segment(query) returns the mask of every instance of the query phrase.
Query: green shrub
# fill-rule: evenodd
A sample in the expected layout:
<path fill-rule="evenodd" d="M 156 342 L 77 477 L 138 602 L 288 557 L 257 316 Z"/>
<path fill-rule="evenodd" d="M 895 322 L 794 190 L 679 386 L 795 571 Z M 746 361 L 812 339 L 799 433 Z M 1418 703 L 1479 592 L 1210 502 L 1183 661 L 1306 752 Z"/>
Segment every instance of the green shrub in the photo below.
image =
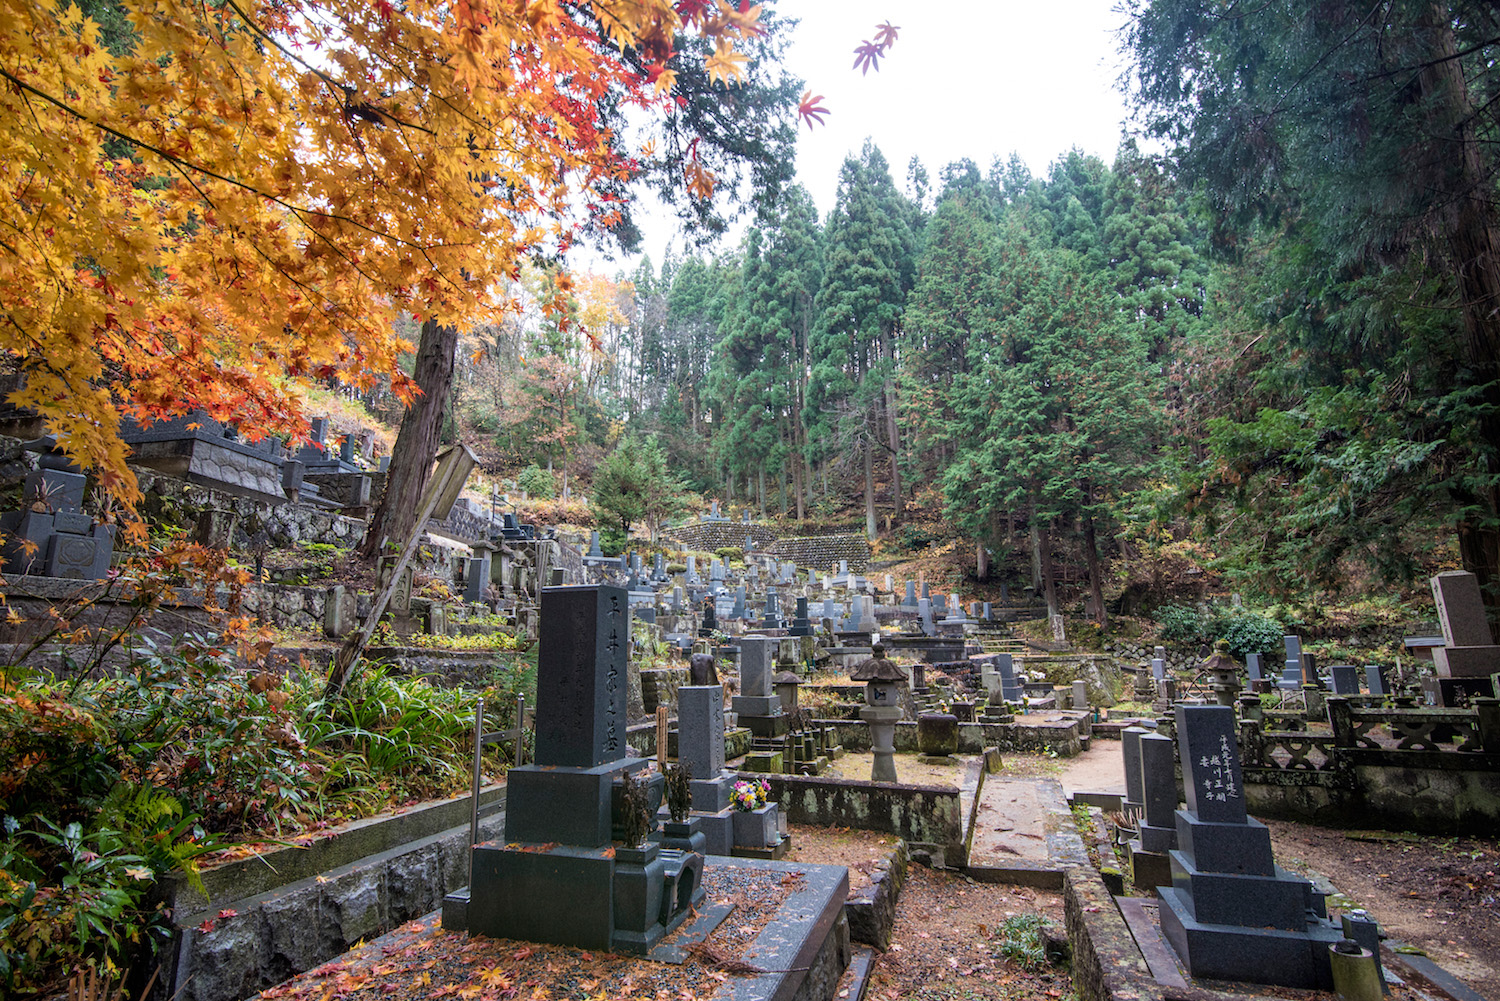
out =
<path fill-rule="evenodd" d="M 528 496 L 543 499 L 549 499 L 555 496 L 557 491 L 556 478 L 552 472 L 542 469 L 535 464 L 531 464 L 522 470 L 515 480 L 518 488 L 527 492 Z"/>
<path fill-rule="evenodd" d="M 1273 652 L 1281 649 L 1285 632 L 1283 624 L 1270 615 L 1241 607 L 1216 607 L 1211 622 L 1213 637 L 1227 639 L 1231 655 L 1243 661 L 1247 653 L 1260 653 Z"/>
<path fill-rule="evenodd" d="M 628 536 L 625 531 L 616 524 L 606 523 L 600 526 L 600 540 L 601 552 L 606 556 L 619 556 L 624 552 L 628 544 Z"/>
<path fill-rule="evenodd" d="M 744 556 L 744 551 L 742 547 L 728 546 L 719 548 L 714 551 L 716 556 L 727 564 L 733 560 L 742 560 Z"/>
<path fill-rule="evenodd" d="M 1163 643 L 1183 645 L 1202 642 L 1207 638 L 1208 625 L 1204 617 L 1196 607 L 1181 605 L 1161 605 L 1152 615 L 1158 626 L 1157 635 Z"/>

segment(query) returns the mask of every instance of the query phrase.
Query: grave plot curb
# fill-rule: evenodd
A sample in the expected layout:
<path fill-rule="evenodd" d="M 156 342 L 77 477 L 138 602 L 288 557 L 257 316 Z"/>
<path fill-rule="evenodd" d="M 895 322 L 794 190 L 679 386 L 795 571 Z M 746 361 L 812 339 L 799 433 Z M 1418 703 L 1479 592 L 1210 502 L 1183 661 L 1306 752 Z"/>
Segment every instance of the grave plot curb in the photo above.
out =
<path fill-rule="evenodd" d="M 891 854 L 871 875 L 871 883 L 850 895 L 844 909 L 849 921 L 851 941 L 865 943 L 883 951 L 889 947 L 895 919 L 898 897 L 905 882 L 910 856 L 905 840 L 899 840 Z"/>
<path fill-rule="evenodd" d="M 1100 875 L 1090 867 L 1078 866 L 1063 872 L 1066 928 L 1073 955 L 1072 979 L 1079 1001 L 1165 1001 L 1166 995 L 1152 977 L 1128 926 Z"/>
<path fill-rule="evenodd" d="M 337 957 L 359 940 L 379 934 L 437 907 L 446 893 L 467 882 L 468 820 L 455 827 L 433 830 L 435 822 L 450 820 L 456 806 L 467 816 L 467 797 L 408 814 L 357 823 L 342 835 L 306 848 L 292 848 L 244 860 L 203 874 L 211 902 L 184 885 L 179 887 L 175 946 L 163 967 L 160 996 L 192 1001 L 235 1001 Z M 481 820 L 482 837 L 503 830 L 502 810 Z M 489 791 L 503 803 L 504 788 Z"/>

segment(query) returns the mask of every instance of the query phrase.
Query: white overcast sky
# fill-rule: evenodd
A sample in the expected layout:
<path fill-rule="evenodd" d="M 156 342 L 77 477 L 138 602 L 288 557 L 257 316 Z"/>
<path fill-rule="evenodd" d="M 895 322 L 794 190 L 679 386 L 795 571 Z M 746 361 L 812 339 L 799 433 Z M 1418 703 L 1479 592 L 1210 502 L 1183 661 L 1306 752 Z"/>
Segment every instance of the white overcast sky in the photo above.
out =
<path fill-rule="evenodd" d="M 834 205 L 840 164 L 870 136 L 885 155 L 897 184 L 905 190 L 907 161 L 919 155 L 935 187 L 943 164 L 968 157 L 986 172 L 993 158 L 1018 152 L 1036 175 L 1045 174 L 1048 164 L 1074 146 L 1112 162 L 1127 112 L 1116 83 L 1123 65 L 1116 34 L 1126 17 L 1114 9 L 1117 0 L 984 0 L 962 3 L 913 0 L 784 0 L 776 5 L 782 15 L 799 19 L 785 62 L 830 111 L 821 126 L 798 125 L 797 174 L 825 218 Z M 670 212 L 654 209 L 649 193 L 638 207 L 646 251 L 659 267 L 668 241 L 681 253 Z M 887 20 L 901 31 L 878 70 L 863 75 L 853 68 L 855 48 Z M 573 266 L 613 273 L 622 263 L 592 262 L 579 253 Z"/>

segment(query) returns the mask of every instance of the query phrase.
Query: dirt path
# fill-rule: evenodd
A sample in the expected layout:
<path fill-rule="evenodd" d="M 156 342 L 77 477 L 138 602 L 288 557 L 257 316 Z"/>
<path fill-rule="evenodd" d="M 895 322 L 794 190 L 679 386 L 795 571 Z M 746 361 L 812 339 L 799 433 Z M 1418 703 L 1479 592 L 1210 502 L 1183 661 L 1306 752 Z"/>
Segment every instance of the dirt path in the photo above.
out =
<path fill-rule="evenodd" d="M 1500 998 L 1500 843 L 1496 839 L 1442 838 L 1383 832 L 1335 831 L 1303 824 L 1269 820 L 1278 863 L 1296 872 L 1324 874 L 1350 902 L 1347 906 L 1367 908 L 1388 936 L 1422 948 L 1439 964 L 1488 998 Z"/>
<path fill-rule="evenodd" d="M 1080 791 L 1125 793 L 1122 742 L 1118 740 L 1103 740 L 1095 738 L 1091 740 L 1089 749 L 1080 755 L 1062 760 L 1061 769 L 1057 776 L 1067 794 Z"/>

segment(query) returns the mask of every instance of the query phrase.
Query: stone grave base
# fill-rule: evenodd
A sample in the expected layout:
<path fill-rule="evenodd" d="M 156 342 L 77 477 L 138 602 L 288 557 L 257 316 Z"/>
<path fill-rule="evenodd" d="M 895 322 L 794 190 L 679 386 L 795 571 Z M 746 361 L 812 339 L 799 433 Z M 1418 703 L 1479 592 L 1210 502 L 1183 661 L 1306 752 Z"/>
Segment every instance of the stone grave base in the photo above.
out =
<path fill-rule="evenodd" d="M 959 759 L 951 755 L 924 754 L 920 753 L 916 756 L 918 762 L 925 765 L 948 766 L 955 767 L 963 763 Z"/>
<path fill-rule="evenodd" d="M 518 939 L 640 955 L 646 953 L 687 918 L 691 910 L 703 900 L 702 876 L 703 856 L 649 843 L 643 848 L 589 848 L 552 844 L 530 844 L 514 847 L 492 841 L 476 845 L 472 852 L 472 896 L 468 888 L 444 898 L 444 926 L 494 937 Z"/>
<path fill-rule="evenodd" d="M 1132 872 L 1132 881 L 1138 892 L 1145 892 L 1153 887 L 1170 887 L 1172 883 L 1172 873 L 1170 859 L 1166 854 L 1144 850 L 1139 840 L 1133 840 L 1129 844 Z"/>
<path fill-rule="evenodd" d="M 704 869 L 715 873 L 764 871 L 801 874 L 795 888 L 739 958 L 763 971 L 734 977 L 734 996 L 737 1001 L 769 1001 L 795 998 L 801 1001 L 831 1001 L 851 956 L 850 933 L 844 904 L 849 895 L 848 872 L 844 867 L 757 859 L 706 856 Z M 734 909 L 711 902 L 698 908 L 699 915 L 643 955 L 642 962 L 680 964 L 689 959 L 691 946 L 706 939 Z M 445 898 L 442 923 L 446 930 L 460 929 L 470 905 L 467 887 Z M 573 914 L 580 913 L 574 901 L 568 904 Z"/>
<path fill-rule="evenodd" d="M 1182 890 L 1166 887 L 1159 889 L 1161 930 L 1193 977 L 1311 989 L 1332 990 L 1332 977 L 1327 947 L 1344 939 L 1341 929 L 1324 920 L 1310 919 L 1303 931 L 1202 923 L 1194 917 L 1192 901 Z"/>

